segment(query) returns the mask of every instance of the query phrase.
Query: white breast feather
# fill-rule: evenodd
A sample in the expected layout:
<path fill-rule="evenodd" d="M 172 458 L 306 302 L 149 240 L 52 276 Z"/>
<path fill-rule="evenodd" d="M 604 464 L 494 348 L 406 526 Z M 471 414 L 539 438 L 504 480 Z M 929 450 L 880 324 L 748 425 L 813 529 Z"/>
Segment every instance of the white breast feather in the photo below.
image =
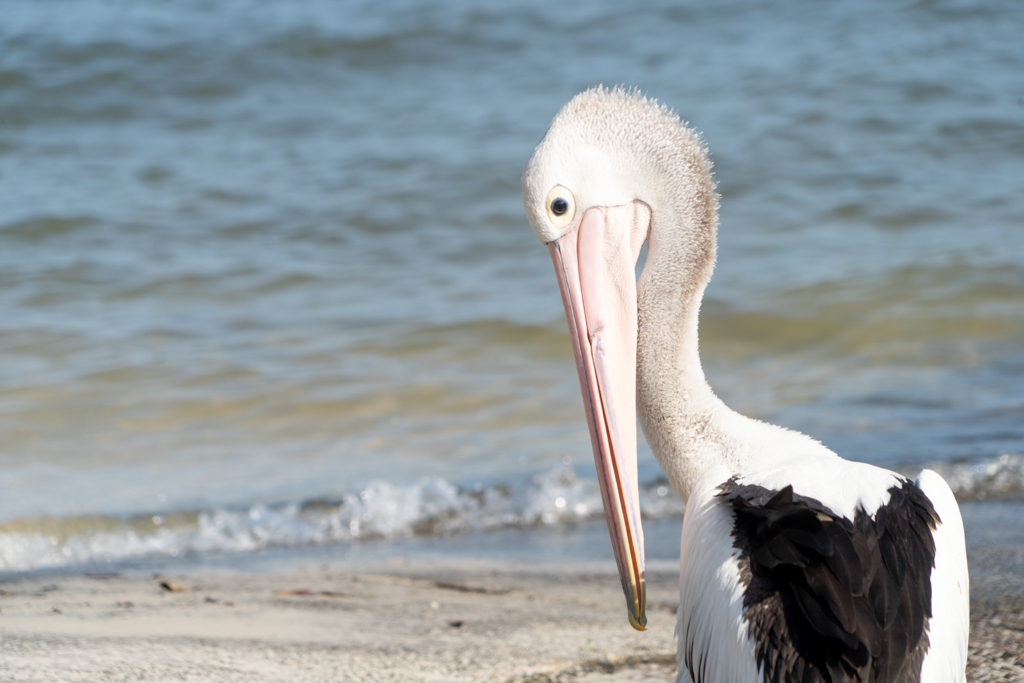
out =
<path fill-rule="evenodd" d="M 743 617 L 743 595 L 738 564 L 739 550 L 733 548 L 733 516 L 730 507 L 717 497 L 719 485 L 732 475 L 727 469 L 719 466 L 713 468 L 702 477 L 692 490 L 685 512 L 681 546 L 680 605 L 677 618 L 677 631 L 679 672 L 676 683 L 750 683 L 763 680 L 756 666 L 754 645 Z M 687 652 L 692 653 L 693 675 L 691 679 L 686 670 Z"/>
<path fill-rule="evenodd" d="M 933 534 L 936 549 L 935 566 L 932 572 L 932 616 L 928 625 L 929 648 L 922 663 L 921 682 L 940 681 L 955 683 L 964 683 L 969 625 L 969 582 L 963 525 L 958 506 L 947 483 L 935 471 L 923 470 L 915 482 L 930 500 L 942 522 Z"/>

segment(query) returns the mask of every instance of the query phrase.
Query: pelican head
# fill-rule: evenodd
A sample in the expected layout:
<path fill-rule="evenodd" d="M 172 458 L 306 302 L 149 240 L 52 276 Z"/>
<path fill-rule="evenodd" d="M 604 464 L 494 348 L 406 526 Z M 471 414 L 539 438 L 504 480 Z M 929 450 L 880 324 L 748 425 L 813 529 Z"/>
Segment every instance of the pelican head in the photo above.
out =
<path fill-rule="evenodd" d="M 607 522 L 632 626 L 642 631 L 645 626 L 644 544 L 640 516 L 636 452 L 636 423 L 638 395 L 646 416 L 657 419 L 655 401 L 648 407 L 645 398 L 663 378 L 645 377 L 641 366 L 638 394 L 638 338 L 643 346 L 645 305 L 676 307 L 696 295 L 698 303 L 714 262 L 715 200 L 705 150 L 698 136 L 684 126 L 673 112 L 635 92 L 597 87 L 575 97 L 559 112 L 528 163 L 522 179 L 524 205 L 532 230 L 549 248 L 561 292 L 574 349 Z M 650 240 L 646 267 L 638 285 L 634 271 L 642 245 Z M 671 262 L 659 255 L 670 252 L 677 255 Z M 667 286 L 675 292 L 657 294 Z"/>

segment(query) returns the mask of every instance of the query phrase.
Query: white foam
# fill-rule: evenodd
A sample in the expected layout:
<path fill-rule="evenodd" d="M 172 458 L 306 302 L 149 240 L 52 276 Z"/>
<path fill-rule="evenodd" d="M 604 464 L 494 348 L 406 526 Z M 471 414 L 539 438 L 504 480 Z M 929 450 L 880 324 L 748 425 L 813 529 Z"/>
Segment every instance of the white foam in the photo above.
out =
<path fill-rule="evenodd" d="M 53 520 L 39 521 L 39 531 L 32 531 L 33 520 L 20 520 L 19 531 L 0 532 L 0 570 L 21 570 L 219 553 L 241 553 L 264 549 L 393 539 L 511 528 L 553 527 L 600 519 L 604 512 L 596 480 L 577 477 L 572 468 L 559 466 L 517 487 L 498 485 L 464 490 L 440 478 L 425 478 L 409 486 L 376 479 L 360 491 L 344 494 L 341 501 L 252 505 L 243 509 L 215 509 L 170 516 L 143 516 L 122 520 L 100 519 L 90 531 L 88 518 L 63 520 L 74 533 L 52 536 Z M 1024 495 L 1024 455 L 1004 453 L 989 459 L 929 465 L 947 480 L 959 499 L 1007 498 Z M 641 510 L 645 518 L 681 517 L 685 507 L 663 479 L 640 489 Z"/>
<path fill-rule="evenodd" d="M 993 458 L 976 459 L 934 464 L 928 467 L 939 473 L 947 482 L 957 498 L 961 500 L 979 500 L 1016 497 L 1024 496 L 1024 454 L 1004 452 Z"/>

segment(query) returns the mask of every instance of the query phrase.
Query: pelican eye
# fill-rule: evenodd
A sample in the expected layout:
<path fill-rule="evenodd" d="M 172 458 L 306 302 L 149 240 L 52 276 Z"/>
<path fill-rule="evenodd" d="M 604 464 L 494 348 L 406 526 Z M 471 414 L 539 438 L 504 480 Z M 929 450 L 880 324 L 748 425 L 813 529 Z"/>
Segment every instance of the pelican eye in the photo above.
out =
<path fill-rule="evenodd" d="M 549 219 L 556 229 L 563 228 L 571 223 L 575 214 L 575 202 L 573 194 L 566 188 L 562 186 L 555 186 L 549 193 L 546 200 L 546 206 Z"/>

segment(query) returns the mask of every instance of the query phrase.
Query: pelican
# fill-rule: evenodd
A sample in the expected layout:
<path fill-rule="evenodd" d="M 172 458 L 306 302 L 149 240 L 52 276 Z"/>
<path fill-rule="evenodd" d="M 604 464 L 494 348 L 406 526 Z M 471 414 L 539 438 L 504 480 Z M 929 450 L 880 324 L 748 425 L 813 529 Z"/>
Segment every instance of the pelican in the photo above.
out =
<path fill-rule="evenodd" d="M 968 576 L 962 519 L 951 490 L 938 474 L 926 469 L 914 480 L 874 466 L 843 459 L 807 435 L 740 415 L 726 406 L 707 385 L 698 354 L 698 311 L 715 262 L 718 206 L 707 151 L 700 137 L 672 111 L 635 91 L 598 87 L 579 94 L 560 110 L 530 159 L 522 179 L 524 206 L 533 232 L 549 247 L 570 330 L 608 526 L 632 626 L 645 629 L 644 543 L 640 517 L 636 455 L 636 417 L 665 474 L 685 504 L 680 561 L 680 600 L 676 628 L 679 683 L 873 682 L 965 682 L 969 617 Z M 649 248 L 641 276 L 635 277 L 636 261 L 645 241 Z"/>

